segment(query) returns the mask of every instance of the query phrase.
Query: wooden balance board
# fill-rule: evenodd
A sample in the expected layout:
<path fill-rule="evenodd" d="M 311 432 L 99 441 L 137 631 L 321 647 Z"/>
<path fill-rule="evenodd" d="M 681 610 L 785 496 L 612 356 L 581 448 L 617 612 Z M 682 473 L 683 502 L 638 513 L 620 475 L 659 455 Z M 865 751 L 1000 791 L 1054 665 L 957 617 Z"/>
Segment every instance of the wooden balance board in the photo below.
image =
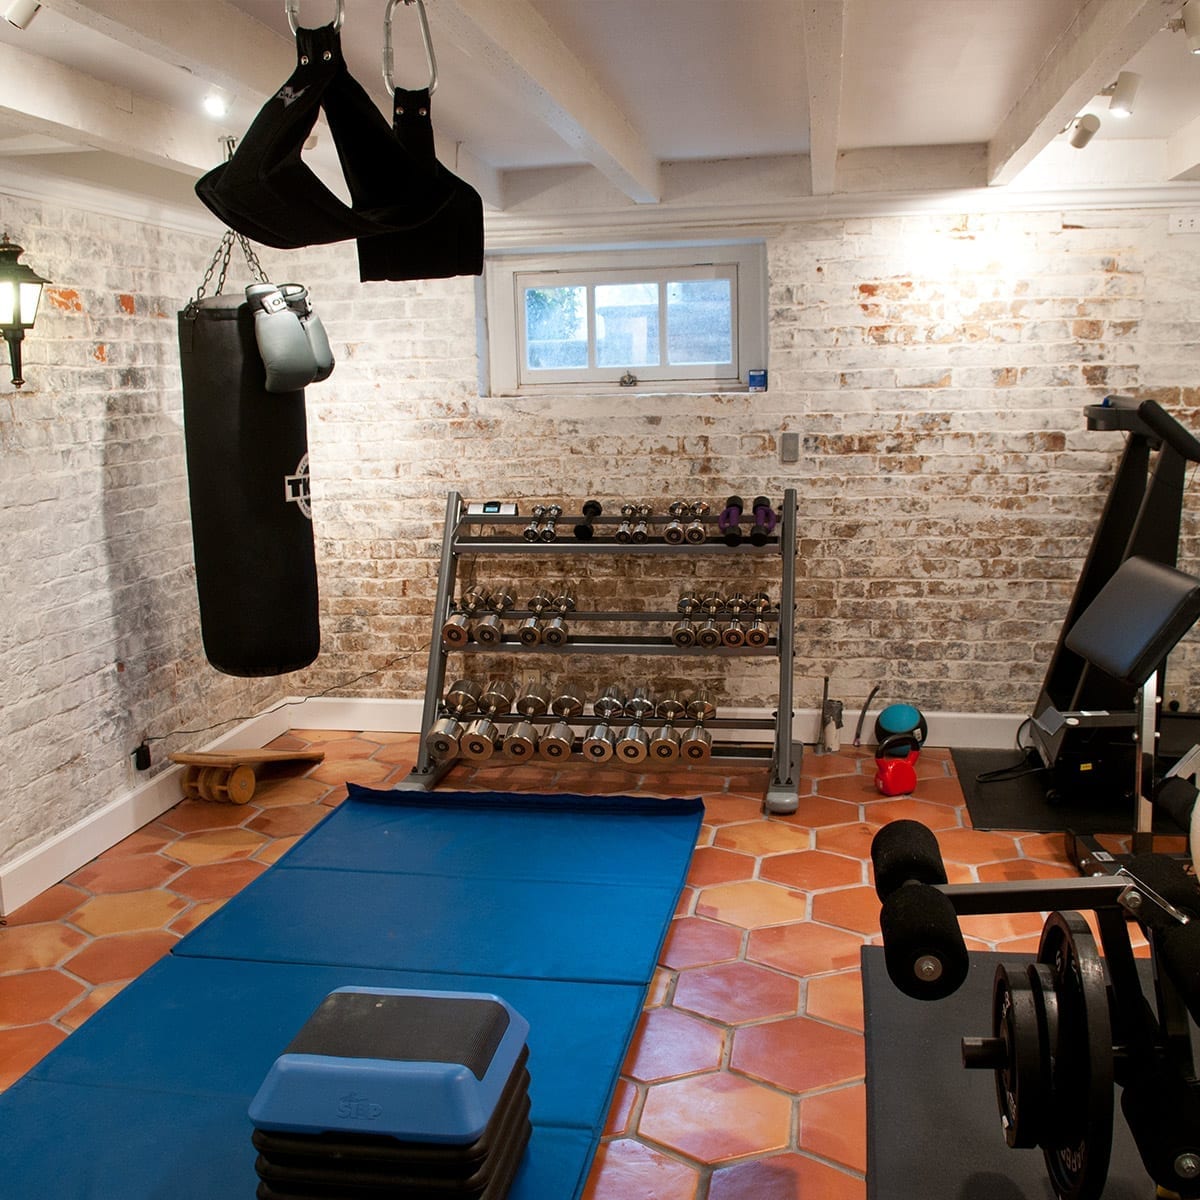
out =
<path fill-rule="evenodd" d="M 263 765 L 287 762 L 321 762 L 325 752 L 317 750 L 287 751 L 289 750 L 252 750 L 208 751 L 170 753 L 170 761 L 185 767 L 181 780 L 182 792 L 186 798 L 244 804 L 253 796 L 257 781 L 256 768 Z"/>

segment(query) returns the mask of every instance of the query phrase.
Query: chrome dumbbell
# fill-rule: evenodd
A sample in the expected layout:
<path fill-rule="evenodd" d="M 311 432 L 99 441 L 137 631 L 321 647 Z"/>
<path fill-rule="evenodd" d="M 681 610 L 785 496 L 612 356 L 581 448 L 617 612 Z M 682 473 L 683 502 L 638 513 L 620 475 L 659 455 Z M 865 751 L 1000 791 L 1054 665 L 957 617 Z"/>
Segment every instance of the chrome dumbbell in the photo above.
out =
<path fill-rule="evenodd" d="M 679 757 L 680 751 L 681 735 L 673 724 L 686 713 L 686 705 L 676 694 L 672 693 L 658 702 L 655 712 L 656 718 L 664 723 L 651 731 L 649 739 L 649 757 L 657 761 L 671 761 Z"/>
<path fill-rule="evenodd" d="M 697 599 L 693 593 L 685 593 L 680 596 L 677 605 L 677 610 L 681 615 L 682 619 L 675 623 L 671 631 L 671 641 L 678 647 L 684 648 L 694 645 L 696 640 L 696 627 L 690 617 L 696 612 L 698 605 Z"/>
<path fill-rule="evenodd" d="M 712 590 L 704 593 L 700 601 L 700 610 L 706 614 L 707 618 L 696 630 L 696 644 L 705 649 L 714 649 L 722 644 L 722 632 L 716 618 L 724 609 L 725 601 L 719 592 Z"/>
<path fill-rule="evenodd" d="M 623 731 L 616 741 L 615 754 L 619 760 L 629 763 L 642 762 L 649 754 L 649 737 L 644 726 L 645 721 L 654 715 L 655 705 L 646 687 L 637 687 L 624 706 L 625 715 L 634 719 Z"/>
<path fill-rule="evenodd" d="M 699 693 L 688 700 L 686 707 L 686 716 L 696 723 L 681 737 L 680 750 L 682 757 L 692 762 L 706 761 L 711 757 L 712 741 L 711 735 L 702 723 L 715 717 L 716 708 L 706 693 Z"/>
<path fill-rule="evenodd" d="M 706 502 L 701 500 L 692 502 L 690 506 L 690 512 L 691 520 L 685 529 L 685 540 L 690 543 L 697 544 L 705 541 L 707 534 L 703 518 L 708 515 L 711 506 Z"/>
<path fill-rule="evenodd" d="M 727 646 L 738 647 L 746 644 L 746 632 L 740 618 L 747 606 L 746 598 L 742 592 L 735 592 L 727 596 L 725 602 L 725 611 L 729 614 L 731 619 L 723 629 L 721 635 L 723 644 Z"/>
<path fill-rule="evenodd" d="M 464 733 L 462 718 L 477 713 L 482 689 L 478 682 L 470 680 L 459 680 L 449 686 L 443 704 L 449 715 L 434 722 L 425 737 L 425 745 L 432 757 L 440 761 L 445 761 L 459 756 L 461 739 Z"/>
<path fill-rule="evenodd" d="M 585 701 L 582 693 L 573 683 L 559 687 L 554 691 L 550 704 L 550 710 L 560 719 L 551 724 L 539 740 L 538 749 L 540 755 L 548 759 L 556 760 L 568 757 L 573 749 L 574 735 L 569 721 L 583 715 Z"/>
<path fill-rule="evenodd" d="M 500 730 L 493 717 L 510 711 L 515 697 L 516 688 L 509 681 L 492 681 L 484 689 L 480 697 L 479 708 L 486 715 L 478 717 L 468 726 L 460 742 L 460 753 L 464 759 L 477 763 L 487 761 L 494 753 L 500 741 Z"/>
<path fill-rule="evenodd" d="M 469 642 L 471 635 L 471 622 L 478 613 L 487 606 L 491 591 L 483 585 L 473 585 L 463 590 L 459 605 L 459 611 L 451 614 L 442 626 L 441 637 L 443 644 L 452 647 L 458 647 Z"/>
<path fill-rule="evenodd" d="M 648 524 L 652 511 L 650 505 L 640 504 L 634 507 L 636 520 L 631 530 L 630 538 L 633 543 L 645 543 L 649 536 L 649 528 Z"/>
<path fill-rule="evenodd" d="M 478 642 L 487 645 L 495 645 L 501 643 L 503 636 L 503 629 L 501 617 L 514 603 L 514 597 L 509 589 L 502 587 L 490 592 L 487 598 L 487 606 L 490 611 L 475 623 L 472 629 L 473 635 Z"/>
<path fill-rule="evenodd" d="M 685 541 L 685 529 L 684 520 L 691 515 L 691 505 L 683 500 L 676 500 L 669 505 L 667 510 L 671 520 L 663 527 L 663 539 L 670 544 L 679 544 Z"/>
<path fill-rule="evenodd" d="M 531 646 L 540 644 L 543 639 L 543 629 L 542 620 L 546 612 L 553 604 L 552 598 L 545 589 L 539 589 L 535 595 L 530 598 L 528 606 L 533 615 L 525 618 L 518 627 L 517 635 L 522 645 Z"/>
<path fill-rule="evenodd" d="M 598 501 L 588 500 L 583 504 L 582 511 L 583 520 L 575 525 L 573 530 L 574 536 L 577 540 L 592 540 L 595 530 L 594 526 L 595 518 L 601 515 L 603 511 L 602 505 Z"/>
<path fill-rule="evenodd" d="M 625 700 L 623 691 L 618 684 L 612 684 L 598 697 L 592 703 L 593 712 L 601 720 L 588 728 L 583 738 L 582 749 L 585 756 L 595 762 L 605 761 L 611 758 L 615 752 L 616 736 L 609 723 L 613 718 L 623 715 Z"/>
<path fill-rule="evenodd" d="M 557 647 L 566 643 L 569 633 L 566 621 L 566 614 L 575 610 L 576 606 L 574 596 L 569 592 L 565 591 L 554 597 L 551 606 L 556 611 L 556 615 L 545 622 L 542 628 L 542 640 L 547 645 Z"/>
<path fill-rule="evenodd" d="M 520 759 L 532 757 L 538 748 L 539 734 L 531 719 L 544 716 L 549 711 L 550 689 L 547 684 L 535 680 L 527 683 L 521 691 L 514 706 L 523 719 L 510 725 L 504 739 L 504 749 L 511 757 Z"/>
<path fill-rule="evenodd" d="M 633 525 L 634 519 L 637 515 L 637 505 L 626 503 L 621 506 L 620 513 L 623 519 L 615 533 L 615 539 L 621 543 L 628 543 L 632 541 Z"/>
<path fill-rule="evenodd" d="M 554 542 L 557 537 L 557 521 L 562 514 L 563 510 L 559 504 L 551 504 L 545 508 L 545 520 L 539 531 L 539 540 L 543 542 Z"/>
<path fill-rule="evenodd" d="M 546 507 L 542 505 L 535 505 L 531 512 L 531 520 L 524 528 L 522 534 L 524 540 L 531 542 L 540 540 L 541 523 L 547 512 Z"/>
<path fill-rule="evenodd" d="M 747 646 L 762 647 L 769 643 L 770 635 L 769 630 L 763 618 L 765 613 L 771 608 L 771 602 L 766 592 L 756 592 L 751 595 L 747 602 L 747 607 L 753 615 L 753 619 L 745 631 L 745 639 Z"/>

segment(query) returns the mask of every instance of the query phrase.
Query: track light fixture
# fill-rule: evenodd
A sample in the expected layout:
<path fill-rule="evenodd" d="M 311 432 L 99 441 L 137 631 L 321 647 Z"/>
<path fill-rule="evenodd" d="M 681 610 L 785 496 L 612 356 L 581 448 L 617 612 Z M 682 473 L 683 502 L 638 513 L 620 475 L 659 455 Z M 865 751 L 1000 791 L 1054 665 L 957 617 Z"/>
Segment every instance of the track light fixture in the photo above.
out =
<path fill-rule="evenodd" d="M 20 29 L 25 29 L 34 18 L 41 6 L 38 0 L 11 0 L 4 12 L 4 18 L 11 24 Z"/>
<path fill-rule="evenodd" d="M 1070 141 L 1071 146 L 1077 149 L 1082 149 L 1086 147 L 1100 127 L 1101 123 L 1099 118 L 1095 114 L 1087 113 L 1073 121 L 1067 128 L 1072 130 Z"/>
<path fill-rule="evenodd" d="M 1200 0 L 1186 0 L 1182 9 L 1182 27 L 1187 39 L 1189 51 L 1193 54 L 1200 54 Z"/>
<path fill-rule="evenodd" d="M 1114 83 L 1101 93 L 1109 96 L 1109 110 L 1113 116 L 1124 119 L 1132 116 L 1134 100 L 1142 78 L 1139 74 L 1129 71 L 1121 71 Z"/>

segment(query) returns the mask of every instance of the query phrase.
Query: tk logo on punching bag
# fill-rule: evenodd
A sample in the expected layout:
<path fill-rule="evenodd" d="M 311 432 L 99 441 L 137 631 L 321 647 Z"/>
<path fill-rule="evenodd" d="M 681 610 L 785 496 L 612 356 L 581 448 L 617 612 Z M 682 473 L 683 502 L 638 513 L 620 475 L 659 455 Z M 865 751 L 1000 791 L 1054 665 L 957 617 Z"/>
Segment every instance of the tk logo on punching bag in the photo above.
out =
<path fill-rule="evenodd" d="M 305 453 L 298 464 L 294 473 L 285 476 L 285 502 L 296 503 L 304 517 L 312 519 L 310 495 L 309 455 Z"/>

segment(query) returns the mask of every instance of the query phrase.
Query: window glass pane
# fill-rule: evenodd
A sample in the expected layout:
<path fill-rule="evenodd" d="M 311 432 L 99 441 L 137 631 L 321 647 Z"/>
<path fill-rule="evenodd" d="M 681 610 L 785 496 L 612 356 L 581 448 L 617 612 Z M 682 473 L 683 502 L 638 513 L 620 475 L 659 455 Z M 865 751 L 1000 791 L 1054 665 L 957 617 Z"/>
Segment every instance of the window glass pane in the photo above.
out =
<path fill-rule="evenodd" d="M 731 281 L 726 278 L 671 282 L 667 284 L 668 362 L 673 365 L 708 363 L 731 363 L 733 354 Z"/>
<path fill-rule="evenodd" d="M 582 286 L 525 288 L 526 366 L 530 369 L 550 369 L 588 367 L 586 288 Z"/>
<path fill-rule="evenodd" d="M 658 283 L 645 283 L 610 285 L 597 285 L 595 289 L 596 323 L 596 364 L 603 367 L 624 367 L 658 365 L 660 361 Z"/>

